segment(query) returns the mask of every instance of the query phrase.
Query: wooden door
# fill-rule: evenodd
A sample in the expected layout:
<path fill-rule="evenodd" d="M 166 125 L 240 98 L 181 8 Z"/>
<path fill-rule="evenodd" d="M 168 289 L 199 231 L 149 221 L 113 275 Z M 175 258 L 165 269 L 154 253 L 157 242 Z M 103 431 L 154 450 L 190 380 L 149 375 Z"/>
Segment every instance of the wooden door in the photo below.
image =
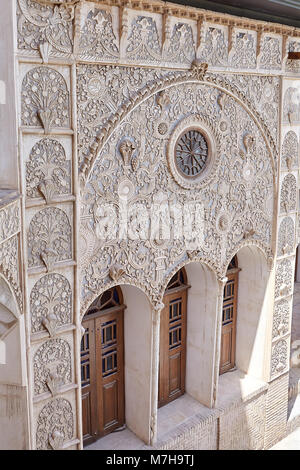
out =
<path fill-rule="evenodd" d="M 224 291 L 223 305 L 222 322 L 221 354 L 220 361 L 220 375 L 235 367 L 235 358 L 236 336 L 237 299 L 238 283 L 238 268 L 228 272 L 227 275 L 228 280 L 225 286 Z"/>
<path fill-rule="evenodd" d="M 123 425 L 125 420 L 124 389 L 124 308 L 120 307 L 107 308 L 103 311 L 94 309 L 91 314 L 87 314 L 83 322 L 85 330 L 81 344 L 81 372 L 83 437 L 85 446 Z"/>
<path fill-rule="evenodd" d="M 185 287 L 166 294 L 163 301 L 165 306 L 161 313 L 160 340 L 160 355 L 159 378 L 159 396 L 158 407 L 162 406 L 174 400 L 185 393 L 185 377 L 186 355 L 186 325 L 187 303 L 187 287 Z"/>

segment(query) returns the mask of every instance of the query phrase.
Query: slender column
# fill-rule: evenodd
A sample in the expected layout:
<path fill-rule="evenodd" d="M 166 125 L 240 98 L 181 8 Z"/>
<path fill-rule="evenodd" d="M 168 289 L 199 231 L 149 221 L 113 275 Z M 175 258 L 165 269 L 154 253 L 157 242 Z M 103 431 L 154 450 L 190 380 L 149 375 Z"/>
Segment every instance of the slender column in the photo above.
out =
<path fill-rule="evenodd" d="M 160 331 L 160 322 L 161 312 L 164 307 L 163 303 L 159 302 L 153 307 L 152 318 L 152 379 L 151 402 L 151 421 L 150 428 L 151 426 L 150 439 L 150 445 L 155 445 L 157 438 L 157 416 L 158 394 L 159 367 L 159 353 Z"/>
<path fill-rule="evenodd" d="M 217 323 L 215 349 L 214 373 L 213 384 L 213 395 L 212 406 L 215 407 L 217 400 L 217 394 L 219 374 L 219 370 L 221 350 L 221 344 L 222 322 L 223 302 L 224 292 L 224 288 L 228 280 L 227 276 L 222 278 L 218 278 L 218 286 L 217 309 L 217 313 L 216 311 L 217 319 Z"/>

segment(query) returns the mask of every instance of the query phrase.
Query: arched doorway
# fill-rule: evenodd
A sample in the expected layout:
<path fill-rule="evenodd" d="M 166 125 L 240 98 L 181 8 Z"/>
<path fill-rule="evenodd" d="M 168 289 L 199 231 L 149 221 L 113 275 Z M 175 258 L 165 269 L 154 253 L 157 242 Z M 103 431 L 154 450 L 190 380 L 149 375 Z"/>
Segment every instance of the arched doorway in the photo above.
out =
<path fill-rule="evenodd" d="M 120 287 L 115 287 L 101 294 L 91 305 L 85 315 L 82 324 L 85 330 L 81 343 L 81 373 L 83 441 L 86 445 L 111 432 L 125 423 L 124 375 L 124 311 L 123 296 Z"/>
<path fill-rule="evenodd" d="M 184 267 L 172 277 L 167 287 L 163 298 L 164 308 L 161 313 L 160 334 L 159 376 L 158 406 L 160 407 L 174 400 L 185 393 L 186 352 L 186 334 L 187 312 L 187 289 L 188 289 L 186 273 Z"/>
<path fill-rule="evenodd" d="M 220 374 L 227 372 L 235 367 L 236 345 L 237 306 L 238 298 L 238 278 L 239 272 L 237 256 L 235 256 L 229 264 L 226 276 L 228 280 L 224 288 L 222 316 L 221 354 L 220 357 Z"/>

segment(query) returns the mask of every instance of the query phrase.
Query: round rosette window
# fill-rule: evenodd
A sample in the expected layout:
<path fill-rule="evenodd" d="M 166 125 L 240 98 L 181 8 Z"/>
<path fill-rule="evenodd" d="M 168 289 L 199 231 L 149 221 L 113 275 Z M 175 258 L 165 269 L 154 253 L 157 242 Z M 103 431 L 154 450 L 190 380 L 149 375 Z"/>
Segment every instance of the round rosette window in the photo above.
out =
<path fill-rule="evenodd" d="M 217 140 L 211 124 L 205 120 L 200 116 L 196 115 L 185 119 L 176 127 L 170 139 L 168 151 L 168 159 L 171 172 L 178 184 L 187 189 L 192 188 L 199 185 L 202 186 L 212 177 L 216 166 L 216 157 L 218 146 Z"/>

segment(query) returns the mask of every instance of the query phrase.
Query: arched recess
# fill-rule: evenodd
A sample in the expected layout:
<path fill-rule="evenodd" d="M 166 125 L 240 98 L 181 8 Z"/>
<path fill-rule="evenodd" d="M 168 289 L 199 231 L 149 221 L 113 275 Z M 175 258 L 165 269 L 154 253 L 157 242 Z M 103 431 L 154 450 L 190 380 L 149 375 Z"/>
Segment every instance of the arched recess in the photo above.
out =
<path fill-rule="evenodd" d="M 188 294 L 187 311 L 187 337 L 186 360 L 186 393 L 205 406 L 212 407 L 214 402 L 215 360 L 215 356 L 218 326 L 218 283 L 217 278 L 214 272 L 204 264 L 196 262 L 192 262 L 185 266 L 188 283 L 190 287 Z"/>
<path fill-rule="evenodd" d="M 123 332 L 123 353 L 124 357 L 123 364 L 124 392 L 125 418 L 125 423 L 128 428 L 142 440 L 146 443 L 150 442 L 151 407 L 152 355 L 152 308 L 149 300 L 145 293 L 140 289 L 131 285 L 118 285 L 118 289 L 121 305 L 124 311 Z M 88 318 L 89 315 L 83 317 L 83 321 Z M 107 292 L 101 293 L 100 292 L 99 298 Z M 109 312 L 110 308 L 102 312 L 104 313 Z M 101 352 L 96 349 L 96 354 L 101 354 Z"/>
<path fill-rule="evenodd" d="M 26 449 L 28 444 L 27 426 L 26 397 L 26 356 L 22 352 L 26 350 L 25 343 L 25 334 L 24 317 L 20 313 L 14 296 L 6 280 L 0 274 L 0 428 L 6 432 L 0 432 L 0 449 Z"/>
<path fill-rule="evenodd" d="M 248 375 L 260 380 L 267 381 L 269 372 L 268 362 L 266 356 L 266 348 L 269 337 L 269 322 L 273 314 L 273 306 L 271 300 L 270 290 L 272 287 L 270 270 L 264 253 L 257 246 L 245 246 L 237 252 L 238 265 L 240 269 L 239 276 L 237 308 L 236 337 L 236 368 Z"/>

